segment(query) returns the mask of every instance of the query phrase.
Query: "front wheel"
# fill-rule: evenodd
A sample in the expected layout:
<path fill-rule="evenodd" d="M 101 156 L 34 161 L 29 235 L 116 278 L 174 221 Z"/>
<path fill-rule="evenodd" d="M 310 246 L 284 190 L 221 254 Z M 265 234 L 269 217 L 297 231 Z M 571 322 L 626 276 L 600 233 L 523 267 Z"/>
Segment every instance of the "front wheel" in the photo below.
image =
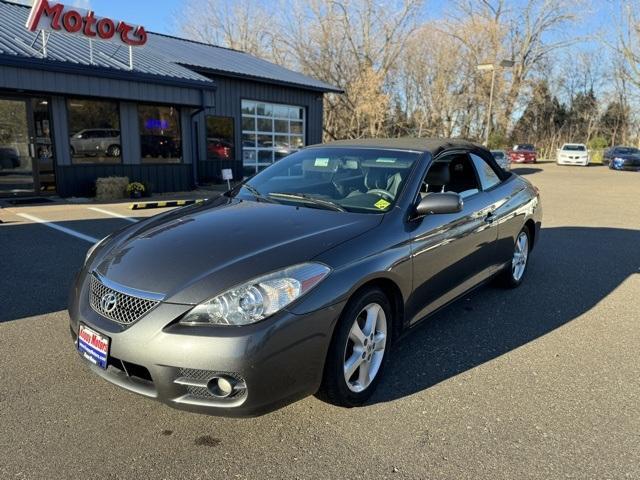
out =
<path fill-rule="evenodd" d="M 502 276 L 503 284 L 509 288 L 514 288 L 519 286 L 522 282 L 524 278 L 528 264 L 531 242 L 531 235 L 528 227 L 525 225 L 518 235 L 515 242 L 512 260 L 508 266 L 505 269 Z"/>
<path fill-rule="evenodd" d="M 392 310 L 387 296 L 377 288 L 371 288 L 360 293 L 350 301 L 342 314 L 333 337 L 326 362 L 322 386 L 319 393 L 321 397 L 336 405 L 351 407 L 362 405 L 373 393 L 379 382 L 388 358 L 392 328 Z"/>

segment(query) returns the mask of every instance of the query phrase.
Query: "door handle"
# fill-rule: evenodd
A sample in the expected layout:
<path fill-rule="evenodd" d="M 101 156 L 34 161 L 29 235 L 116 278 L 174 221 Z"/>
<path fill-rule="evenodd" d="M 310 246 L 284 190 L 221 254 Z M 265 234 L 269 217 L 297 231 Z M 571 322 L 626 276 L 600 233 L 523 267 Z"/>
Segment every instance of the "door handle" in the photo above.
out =
<path fill-rule="evenodd" d="M 35 158 L 36 154 L 36 151 L 34 143 L 29 143 L 29 154 L 31 158 Z"/>

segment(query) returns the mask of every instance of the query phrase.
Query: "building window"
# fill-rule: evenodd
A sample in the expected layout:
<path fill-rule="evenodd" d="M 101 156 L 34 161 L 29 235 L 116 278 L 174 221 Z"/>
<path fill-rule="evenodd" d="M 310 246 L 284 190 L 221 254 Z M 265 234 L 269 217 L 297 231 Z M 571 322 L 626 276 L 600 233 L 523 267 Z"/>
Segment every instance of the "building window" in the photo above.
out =
<path fill-rule="evenodd" d="M 230 161 L 234 160 L 234 131 L 233 118 L 229 117 L 206 116 L 207 161 L 212 161 L 219 160 Z"/>
<path fill-rule="evenodd" d="M 117 102 L 110 101 L 78 99 L 71 98 L 67 100 L 67 104 L 70 139 L 70 152 L 73 164 L 116 164 L 121 163 L 122 150 L 121 146 L 119 106 Z"/>
<path fill-rule="evenodd" d="M 306 133 L 305 118 L 305 111 L 303 107 L 242 100 L 242 145 L 244 174 L 248 176 L 252 175 L 269 165 L 304 146 Z"/>
<path fill-rule="evenodd" d="M 180 111 L 177 107 L 156 105 L 138 104 L 138 110 L 142 163 L 180 163 L 182 159 L 182 149 L 180 119 Z"/>

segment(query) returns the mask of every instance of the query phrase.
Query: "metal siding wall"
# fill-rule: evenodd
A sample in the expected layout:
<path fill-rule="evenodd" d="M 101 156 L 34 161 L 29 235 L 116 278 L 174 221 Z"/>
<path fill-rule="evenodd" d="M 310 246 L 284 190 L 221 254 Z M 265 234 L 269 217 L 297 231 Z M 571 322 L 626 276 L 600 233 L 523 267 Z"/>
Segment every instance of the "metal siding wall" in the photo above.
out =
<path fill-rule="evenodd" d="M 170 164 L 168 165 L 97 165 L 63 166 L 57 169 L 58 194 L 64 197 L 74 196 L 78 197 L 91 196 L 95 193 L 95 182 L 97 178 L 113 176 L 126 176 L 132 181 L 138 181 L 146 183 L 152 193 L 160 193 L 191 190 L 193 186 L 192 166 L 184 164 Z"/>
<path fill-rule="evenodd" d="M 120 102 L 121 140 L 123 159 L 123 164 L 140 164 L 141 160 L 141 152 L 139 128 L 137 104 L 132 102 Z"/>
<path fill-rule="evenodd" d="M 206 117 L 206 112 L 201 112 L 195 117 L 195 121 L 192 127 L 197 128 L 198 145 L 197 146 L 199 153 L 198 159 L 194 159 L 194 164 L 197 160 L 201 161 L 207 158 L 207 146 Z M 201 163 L 199 163 L 197 168 L 200 168 Z"/>
<path fill-rule="evenodd" d="M 51 98 L 51 107 L 50 112 L 52 119 L 52 127 L 54 135 L 54 145 L 56 164 L 60 166 L 70 165 L 71 160 L 69 140 L 68 121 L 66 103 L 66 99 L 63 97 L 55 96 Z"/>
<path fill-rule="evenodd" d="M 183 162 L 189 164 L 196 161 L 193 157 L 193 138 L 191 118 L 191 109 L 186 108 L 182 108 L 180 112 L 181 116 L 181 126 L 182 148 L 182 152 Z"/>
<path fill-rule="evenodd" d="M 201 106 L 201 90 L 196 87 L 184 87 L 156 84 L 152 82 L 143 82 L 126 80 L 127 72 L 122 73 L 123 79 L 113 79 L 96 76 L 91 76 L 31 69 L 26 69 L 9 66 L 0 66 L 0 88 L 16 90 L 86 96 L 116 98 L 126 100 L 181 104 L 182 105 Z"/>

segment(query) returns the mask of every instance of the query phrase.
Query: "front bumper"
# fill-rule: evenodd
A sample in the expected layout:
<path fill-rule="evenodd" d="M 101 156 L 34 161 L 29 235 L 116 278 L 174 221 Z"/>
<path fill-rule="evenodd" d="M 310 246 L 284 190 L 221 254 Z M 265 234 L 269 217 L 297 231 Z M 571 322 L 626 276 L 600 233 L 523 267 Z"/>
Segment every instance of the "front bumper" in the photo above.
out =
<path fill-rule="evenodd" d="M 297 315 L 284 311 L 256 324 L 242 327 L 194 327 L 169 324 L 192 308 L 192 306 L 162 303 L 134 324 L 126 328 L 98 314 L 89 306 L 87 284 L 81 275 L 72 292 L 69 310 L 72 339 L 76 342 L 80 322 L 110 338 L 109 362 L 106 371 L 84 360 L 92 371 L 106 380 L 130 391 L 155 399 L 172 407 L 193 412 L 224 416 L 244 417 L 261 415 L 316 392 L 320 385 L 326 356 L 335 324 L 344 305 L 340 303 L 303 315 Z M 205 386 L 208 379 L 222 375 L 238 379 L 246 387 L 228 398 L 218 399 Z"/>
<path fill-rule="evenodd" d="M 614 170 L 629 171 L 640 171 L 640 164 L 639 164 L 635 162 L 611 162 L 610 164 L 610 168 Z"/>
<path fill-rule="evenodd" d="M 511 158 L 510 159 L 510 163 L 523 164 L 533 164 L 537 163 L 537 162 L 536 158 L 532 157 L 513 157 Z"/>
<path fill-rule="evenodd" d="M 586 166 L 590 163 L 588 158 L 578 158 L 574 159 L 570 158 L 566 158 L 560 157 L 562 158 L 557 158 L 556 163 L 559 165 L 567 165 Z"/>

